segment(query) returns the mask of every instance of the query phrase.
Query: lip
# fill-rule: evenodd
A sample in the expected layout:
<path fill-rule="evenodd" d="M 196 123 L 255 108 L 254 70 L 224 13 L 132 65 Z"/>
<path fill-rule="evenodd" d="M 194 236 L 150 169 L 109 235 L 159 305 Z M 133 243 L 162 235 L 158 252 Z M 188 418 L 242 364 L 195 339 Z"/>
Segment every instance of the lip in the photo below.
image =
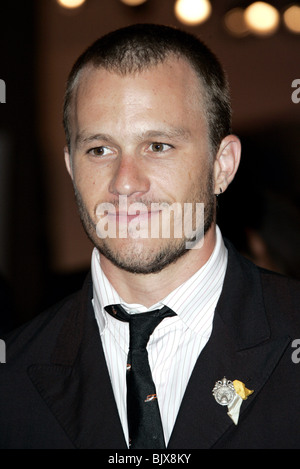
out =
<path fill-rule="evenodd" d="M 108 213 L 109 220 L 110 219 L 114 220 L 120 223 L 129 223 L 133 220 L 137 218 L 141 221 L 150 219 L 154 216 L 156 216 L 162 211 L 158 210 L 160 211 L 136 211 L 138 212 L 132 214 L 127 212 L 118 212 Z"/>

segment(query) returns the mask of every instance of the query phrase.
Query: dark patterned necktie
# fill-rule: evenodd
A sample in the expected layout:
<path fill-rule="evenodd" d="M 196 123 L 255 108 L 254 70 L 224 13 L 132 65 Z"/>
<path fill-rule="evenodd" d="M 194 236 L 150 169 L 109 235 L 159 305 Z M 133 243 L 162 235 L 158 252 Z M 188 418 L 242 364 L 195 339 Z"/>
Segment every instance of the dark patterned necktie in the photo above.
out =
<path fill-rule="evenodd" d="M 129 322 L 130 337 L 127 370 L 127 411 L 129 435 L 129 443 L 131 449 L 165 449 L 165 444 L 162 423 L 156 393 L 155 385 L 153 381 L 148 359 L 148 354 L 146 348 L 150 336 L 159 323 L 166 317 L 175 316 L 174 312 L 165 306 L 161 310 L 157 310 L 139 314 L 129 314 L 119 305 L 111 305 L 104 308 L 108 313 L 120 320 Z"/>

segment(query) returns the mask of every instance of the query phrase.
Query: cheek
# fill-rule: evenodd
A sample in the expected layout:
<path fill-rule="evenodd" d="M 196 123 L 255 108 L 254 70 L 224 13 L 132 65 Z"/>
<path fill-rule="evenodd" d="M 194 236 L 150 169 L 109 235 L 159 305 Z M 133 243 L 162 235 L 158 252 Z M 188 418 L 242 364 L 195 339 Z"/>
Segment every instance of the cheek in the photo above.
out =
<path fill-rule="evenodd" d="M 84 158 L 77 154 L 77 161 L 75 158 L 73 169 L 73 178 L 77 188 L 79 189 L 82 194 L 91 197 L 101 198 L 101 196 L 107 196 L 107 191 L 109 182 L 112 176 L 112 166 L 108 165 L 100 165 L 94 162 Z"/>
<path fill-rule="evenodd" d="M 74 172 L 74 180 L 77 187 L 80 191 L 81 193 L 86 194 L 92 193 L 95 189 L 96 185 L 96 179 L 94 175 L 90 175 L 90 174 L 85 175 L 82 171 L 77 171 L 79 172 Z"/>
<path fill-rule="evenodd" d="M 166 164 L 162 164 L 151 173 L 150 177 L 152 188 L 152 192 L 154 196 L 163 196 L 171 201 L 176 201 L 180 202 L 185 195 L 185 194 L 189 192 L 189 188 L 195 184 L 195 181 L 199 181 L 201 173 L 199 169 L 200 161 L 198 165 L 193 164 L 193 160 L 191 157 L 191 153 L 182 152 L 177 159 L 168 161 Z"/>
<path fill-rule="evenodd" d="M 89 174 L 91 173 L 86 174 L 82 171 L 74 171 L 74 185 L 79 193 L 86 207 L 90 213 L 93 212 L 97 203 L 102 200 L 103 195 L 101 189 L 102 185 L 98 183 L 96 174 Z"/>
<path fill-rule="evenodd" d="M 190 183 L 192 180 L 192 175 L 190 169 L 187 173 L 187 178 Z"/>

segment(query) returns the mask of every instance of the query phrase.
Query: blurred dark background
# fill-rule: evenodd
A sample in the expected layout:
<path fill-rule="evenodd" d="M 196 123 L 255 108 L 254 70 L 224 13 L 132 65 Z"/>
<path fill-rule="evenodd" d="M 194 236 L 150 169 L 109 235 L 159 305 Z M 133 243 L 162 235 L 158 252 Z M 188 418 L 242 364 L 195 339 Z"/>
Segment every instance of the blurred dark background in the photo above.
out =
<path fill-rule="evenodd" d="M 173 12 L 175 0 L 149 0 L 139 7 L 129 7 L 117 0 L 87 0 L 85 5 L 73 11 L 64 10 L 55 0 L 17 0 L 13 1 L 1 1 L 0 12 L 1 23 L 0 36 L 0 78 L 6 82 L 6 103 L 0 104 L 0 274 L 1 288 L 0 333 L 25 322 L 45 308 L 78 288 L 89 268 L 92 247 L 82 230 L 77 214 L 71 183 L 64 167 L 63 150 L 62 106 L 65 83 L 69 70 L 79 54 L 98 37 L 113 29 L 137 22 L 156 22 L 180 27 L 199 35 L 216 53 L 225 67 L 231 84 L 233 105 L 233 130 L 241 138 L 243 150 L 242 161 L 238 175 L 227 192 L 219 198 L 219 224 L 224 234 L 247 256 L 263 266 L 300 279 L 300 154 L 300 105 L 292 101 L 292 80 L 300 79 L 299 56 L 300 34 L 291 34 L 282 24 L 274 35 L 267 37 L 248 36 L 244 37 L 233 37 L 224 29 L 223 18 L 226 11 L 238 5 L 245 6 L 247 2 L 225 1 L 212 2 L 213 9 L 211 17 L 203 24 L 196 26 L 185 26 L 178 21 Z M 290 2 L 269 2 L 282 9 Z"/>

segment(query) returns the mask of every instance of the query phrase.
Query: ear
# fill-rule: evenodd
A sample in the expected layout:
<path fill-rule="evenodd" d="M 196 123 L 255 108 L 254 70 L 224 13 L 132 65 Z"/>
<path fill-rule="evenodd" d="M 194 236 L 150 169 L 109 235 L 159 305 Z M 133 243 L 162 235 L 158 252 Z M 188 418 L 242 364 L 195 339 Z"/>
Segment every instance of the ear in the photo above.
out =
<path fill-rule="evenodd" d="M 225 191 L 234 178 L 238 168 L 240 162 L 241 150 L 241 144 L 239 138 L 234 135 L 227 135 L 222 141 L 219 148 L 214 164 L 214 179 L 215 183 L 214 190 L 217 195 Z"/>
<path fill-rule="evenodd" d="M 72 181 L 73 179 L 73 174 L 72 161 L 71 156 L 69 150 L 67 146 L 64 147 L 64 152 L 65 164 L 68 172 L 71 177 Z"/>

